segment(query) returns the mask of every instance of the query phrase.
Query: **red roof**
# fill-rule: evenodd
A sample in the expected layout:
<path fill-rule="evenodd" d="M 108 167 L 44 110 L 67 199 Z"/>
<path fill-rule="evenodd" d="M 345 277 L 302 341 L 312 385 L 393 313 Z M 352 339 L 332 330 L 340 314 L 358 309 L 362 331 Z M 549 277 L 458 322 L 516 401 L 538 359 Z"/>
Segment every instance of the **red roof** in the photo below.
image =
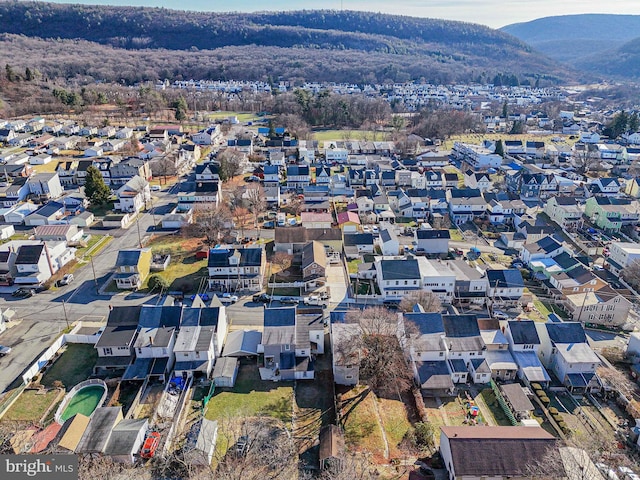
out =
<path fill-rule="evenodd" d="M 360 221 L 359 217 L 357 213 L 352 211 L 347 211 L 349 212 L 343 212 L 338 214 L 337 217 L 338 224 L 342 225 L 343 224 L 348 222 L 352 222 L 355 223 L 359 225 Z"/>

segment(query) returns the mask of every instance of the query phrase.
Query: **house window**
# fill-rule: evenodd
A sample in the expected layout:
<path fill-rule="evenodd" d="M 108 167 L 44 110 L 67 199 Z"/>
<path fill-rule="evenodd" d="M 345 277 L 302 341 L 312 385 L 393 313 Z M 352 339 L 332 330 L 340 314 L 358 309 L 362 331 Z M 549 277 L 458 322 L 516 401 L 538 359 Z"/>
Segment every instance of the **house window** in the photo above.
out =
<path fill-rule="evenodd" d="M 351 375 L 345 375 L 345 379 L 349 380 L 353 379 L 353 376 Z"/>
<path fill-rule="evenodd" d="M 290 345 L 288 344 L 284 346 L 285 351 L 289 351 L 290 349 Z"/>
<path fill-rule="evenodd" d="M 112 349 L 110 348 L 103 348 L 103 353 L 106 355 L 112 355 L 113 353 L 112 354 Z"/>

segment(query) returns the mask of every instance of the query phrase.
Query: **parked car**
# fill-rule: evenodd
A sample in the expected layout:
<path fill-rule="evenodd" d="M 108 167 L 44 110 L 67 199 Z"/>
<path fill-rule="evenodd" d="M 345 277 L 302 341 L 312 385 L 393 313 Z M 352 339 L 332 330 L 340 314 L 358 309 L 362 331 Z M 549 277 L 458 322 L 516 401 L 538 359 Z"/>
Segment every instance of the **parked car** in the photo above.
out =
<path fill-rule="evenodd" d="M 36 293 L 35 289 L 31 288 L 23 287 L 21 287 L 12 293 L 12 296 L 19 298 L 29 298 L 36 294 Z"/>
<path fill-rule="evenodd" d="M 506 313 L 501 311 L 502 310 L 494 310 L 493 313 L 493 317 L 500 320 L 507 320 L 510 318 Z"/>
<path fill-rule="evenodd" d="M 273 229 L 275 228 L 275 224 L 274 221 L 266 221 L 268 222 L 264 222 L 263 227 L 265 229 Z"/>
<path fill-rule="evenodd" d="M 152 185 L 150 188 L 151 191 L 159 191 L 161 190 L 161 186 L 157 185 Z"/>
<path fill-rule="evenodd" d="M 324 308 L 326 307 L 326 303 L 322 300 L 320 296 L 314 295 L 310 295 L 312 296 L 306 297 L 304 298 L 303 303 L 306 305 L 314 305 L 321 306 Z"/>
<path fill-rule="evenodd" d="M 516 261 L 514 262 L 512 262 L 512 267 L 519 269 L 524 268 L 524 264 L 522 262 Z"/>
<path fill-rule="evenodd" d="M 383 302 L 383 306 L 390 310 L 398 310 L 399 308 L 399 301 L 387 300 Z"/>
<path fill-rule="evenodd" d="M 198 296 L 205 302 L 210 300 L 211 299 L 208 293 L 202 293 Z M 193 295 L 190 297 L 192 301 L 194 301 L 196 297 L 196 295 Z"/>
<path fill-rule="evenodd" d="M 59 281 L 59 285 L 61 286 L 68 285 L 74 281 L 74 275 L 72 274 L 65 274 Z"/>
<path fill-rule="evenodd" d="M 220 300 L 224 303 L 236 303 L 239 299 L 240 298 L 236 295 L 232 295 L 231 293 L 223 293 L 223 294 Z"/>
<path fill-rule="evenodd" d="M 7 346 L 0 345 L 0 357 L 2 357 L 8 354 L 12 351 L 12 348 Z"/>
<path fill-rule="evenodd" d="M 280 299 L 280 302 L 283 304 L 297 305 L 299 302 L 299 300 L 292 297 L 284 297 Z"/>
<path fill-rule="evenodd" d="M 156 432 L 152 432 L 148 434 L 140 451 L 140 457 L 147 459 L 153 457 L 159 445 L 160 437 L 160 433 Z"/>
<path fill-rule="evenodd" d="M 272 299 L 270 295 L 263 293 L 259 294 L 253 295 L 252 300 L 255 303 L 269 303 Z"/>

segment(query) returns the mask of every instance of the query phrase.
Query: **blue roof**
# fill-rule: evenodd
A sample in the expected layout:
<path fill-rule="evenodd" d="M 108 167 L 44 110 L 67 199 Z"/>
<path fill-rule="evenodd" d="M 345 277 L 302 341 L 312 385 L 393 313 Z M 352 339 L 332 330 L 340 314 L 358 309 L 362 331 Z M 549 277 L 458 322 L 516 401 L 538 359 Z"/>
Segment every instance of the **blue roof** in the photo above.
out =
<path fill-rule="evenodd" d="M 581 323 L 577 322 L 562 322 L 560 323 L 546 323 L 545 325 L 550 338 L 553 343 L 563 344 L 574 343 L 587 343 L 587 338 Z"/>
<path fill-rule="evenodd" d="M 513 162 L 502 166 L 502 169 L 521 170 L 524 168 L 520 165 L 516 163 Z"/>
<path fill-rule="evenodd" d="M 289 307 L 265 308 L 264 311 L 264 327 L 278 327 L 295 326 L 296 320 L 296 306 L 291 306 Z"/>
<path fill-rule="evenodd" d="M 444 326 L 442 316 L 440 313 L 404 313 L 404 319 L 413 323 L 417 328 L 420 334 L 444 333 Z"/>

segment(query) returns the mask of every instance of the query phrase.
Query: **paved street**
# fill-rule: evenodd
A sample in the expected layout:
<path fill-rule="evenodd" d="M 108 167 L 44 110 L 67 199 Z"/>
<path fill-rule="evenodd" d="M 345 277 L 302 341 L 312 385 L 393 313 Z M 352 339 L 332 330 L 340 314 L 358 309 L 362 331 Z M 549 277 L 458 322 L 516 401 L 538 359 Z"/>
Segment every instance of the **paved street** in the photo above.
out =
<path fill-rule="evenodd" d="M 146 301 L 153 304 L 158 301 L 157 297 L 148 297 L 135 293 L 112 295 L 98 295 L 93 271 L 99 287 L 110 277 L 119 249 L 138 247 L 139 241 L 153 232 L 154 212 L 157 221 L 172 198 L 161 191 L 154 201 L 154 208 L 139 217 L 138 222 L 126 230 L 109 231 L 105 230 L 95 231 L 101 234 L 110 233 L 114 239 L 93 259 L 93 270 L 90 262 L 74 272 L 75 279 L 74 283 L 54 291 L 45 291 L 27 299 L 16 299 L 9 294 L 1 294 L 0 299 L 0 306 L 4 308 L 8 307 L 16 312 L 15 317 L 20 320 L 16 324 L 0 335 L 0 344 L 13 347 L 11 354 L 0 359 L 0 392 L 4 391 L 49 345 L 54 338 L 70 323 L 84 319 L 94 321 L 107 318 L 109 305 L 137 305 Z"/>

